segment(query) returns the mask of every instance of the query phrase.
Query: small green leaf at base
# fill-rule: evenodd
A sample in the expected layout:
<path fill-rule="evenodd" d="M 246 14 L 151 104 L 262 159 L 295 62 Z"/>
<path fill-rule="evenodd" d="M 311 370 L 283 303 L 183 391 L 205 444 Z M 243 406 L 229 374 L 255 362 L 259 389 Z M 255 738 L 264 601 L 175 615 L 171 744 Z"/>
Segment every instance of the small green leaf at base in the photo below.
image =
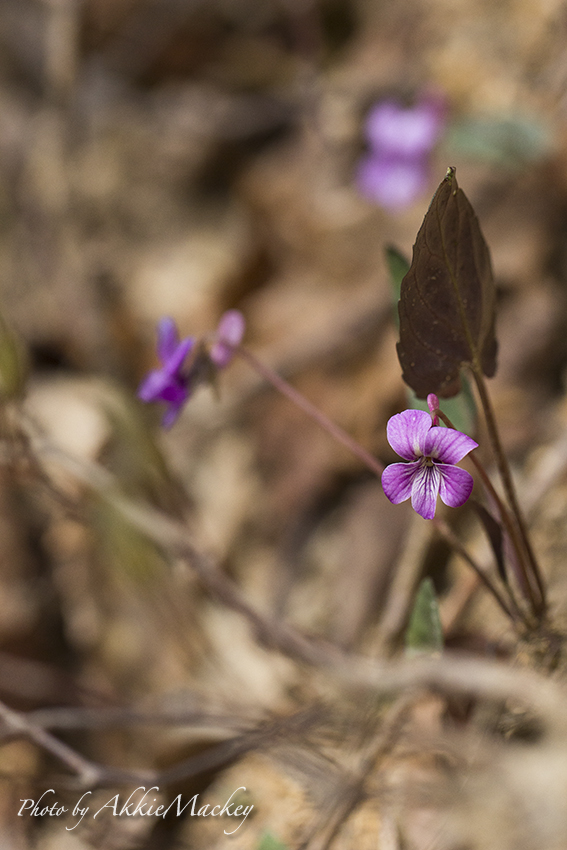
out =
<path fill-rule="evenodd" d="M 438 604 L 432 579 L 427 577 L 420 584 L 415 600 L 405 638 L 406 654 L 411 657 L 418 655 L 440 653 L 443 648 L 443 635 Z"/>
<path fill-rule="evenodd" d="M 270 832 L 264 832 L 257 846 L 257 850 L 288 850 L 287 846 L 280 841 Z"/>

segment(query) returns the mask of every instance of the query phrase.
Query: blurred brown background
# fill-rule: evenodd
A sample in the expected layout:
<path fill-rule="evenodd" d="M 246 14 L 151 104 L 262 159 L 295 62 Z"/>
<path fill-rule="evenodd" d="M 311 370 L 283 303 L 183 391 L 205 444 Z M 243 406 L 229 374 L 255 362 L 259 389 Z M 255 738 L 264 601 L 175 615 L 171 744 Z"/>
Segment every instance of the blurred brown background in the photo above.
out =
<path fill-rule="evenodd" d="M 25 408 L 65 450 L 110 469 L 131 498 L 149 502 L 188 524 L 195 541 L 269 618 L 282 618 L 343 648 L 395 654 L 417 582 L 424 571 L 432 574 L 446 603 L 449 640 L 481 653 L 511 655 L 507 628 L 491 605 L 475 600 L 467 577 L 406 506 L 391 507 L 371 473 L 238 361 L 220 378 L 219 395 L 202 388 L 167 435 L 159 431 L 159 413 L 136 402 L 136 385 L 155 361 L 155 322 L 165 314 L 175 318 L 183 335 L 206 333 L 228 307 L 241 309 L 247 320 L 246 344 L 384 462 L 394 459 L 384 437 L 387 418 L 405 406 L 384 248 L 393 242 L 408 256 L 431 195 L 451 164 L 480 219 L 492 252 L 499 295 L 500 368 L 492 386 L 506 447 L 519 472 L 539 471 L 539 543 L 557 609 L 561 615 L 565 490 L 537 462 L 561 469 L 567 339 L 567 6 L 558 0 L 428 0 L 0 0 L 0 313 L 28 353 Z M 226 739 L 231 729 L 309 705 L 319 693 L 304 668 L 259 647 L 244 620 L 211 599 L 198 582 L 66 471 L 50 466 L 48 484 L 34 468 L 0 468 L 0 697 L 16 709 L 66 707 L 224 712 L 222 720 L 194 726 L 68 731 L 66 740 L 98 762 L 129 768 L 166 767 Z M 364 145 L 363 121 L 370 106 L 386 95 L 410 104 L 426 90 L 446 98 L 448 127 L 435 152 L 431 192 L 396 217 L 360 198 L 353 181 Z M 109 824 L 65 833 L 61 823 L 34 823 L 16 816 L 20 797 L 32 797 L 63 770 L 29 743 L 14 741 L 0 749 L 2 847 L 144 847 L 228 847 L 220 825 Z M 292 848 L 306 818 L 291 769 L 251 763 L 221 787 L 247 785 L 258 810 L 230 845 L 251 850 L 278 850 L 268 833 Z M 376 847 L 375 817 L 332 847 Z M 216 769 L 178 786 L 186 793 L 202 791 L 219 777 Z M 407 845 L 423 847 L 413 827 Z M 459 512 L 461 534 L 473 536 Z M 79 798 L 63 781 L 61 794 Z"/>

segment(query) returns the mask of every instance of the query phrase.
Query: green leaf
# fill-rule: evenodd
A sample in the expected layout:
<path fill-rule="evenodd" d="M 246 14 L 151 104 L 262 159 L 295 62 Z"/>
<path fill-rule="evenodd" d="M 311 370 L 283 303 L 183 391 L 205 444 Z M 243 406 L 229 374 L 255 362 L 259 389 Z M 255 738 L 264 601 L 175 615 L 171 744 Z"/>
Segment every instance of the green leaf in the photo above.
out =
<path fill-rule="evenodd" d="M 116 480 L 116 491 L 108 491 L 104 497 L 92 496 L 92 520 L 101 559 L 115 574 L 127 576 L 138 585 L 147 585 L 160 580 L 165 575 L 166 562 L 160 548 L 123 516 L 115 501 L 125 496 L 151 504 L 173 516 L 179 516 L 183 508 L 183 493 L 171 475 L 153 433 L 147 426 L 138 403 L 120 388 L 109 385 L 99 397 L 99 404 L 107 418 L 110 428 L 102 456 L 103 463 L 113 474 Z"/>
<path fill-rule="evenodd" d="M 495 374 L 497 345 L 494 332 L 495 318 L 495 290 L 488 247 L 482 234 L 478 220 L 468 200 L 456 182 L 455 169 L 451 168 L 435 194 L 416 239 L 410 270 L 403 279 L 399 304 L 400 338 L 397 348 L 404 379 L 420 399 L 432 392 L 445 399 L 456 395 L 461 387 L 460 372 L 463 366 L 474 366 L 490 377 Z"/>
<path fill-rule="evenodd" d="M 410 268 L 410 263 L 406 256 L 398 249 L 392 245 L 388 245 L 385 249 L 386 262 L 388 269 L 390 282 L 394 303 L 397 303 L 400 297 L 402 280 L 408 272 Z M 397 309 L 394 312 L 396 326 L 399 327 L 399 319 Z"/>
<path fill-rule="evenodd" d="M 26 353 L 19 337 L 5 324 L 4 320 L 0 318 L 0 398 L 5 400 L 16 398 L 23 394 L 28 373 L 28 362 Z"/>
<path fill-rule="evenodd" d="M 138 585 L 150 584 L 165 574 L 165 563 L 158 546 L 151 541 L 128 521 L 113 504 L 112 495 L 108 494 L 105 499 L 98 497 L 93 498 L 91 518 L 101 560 L 115 575 L 126 575 Z"/>
<path fill-rule="evenodd" d="M 101 406 L 111 426 L 111 431 L 104 450 L 104 462 L 117 478 L 124 493 L 135 498 L 150 501 L 153 505 L 176 515 L 181 505 L 182 493 L 169 471 L 162 453 L 155 439 L 155 434 L 148 426 L 145 418 L 141 413 L 141 406 L 120 388 L 101 400 Z"/>
<path fill-rule="evenodd" d="M 543 156 L 552 148 L 552 135 L 549 128 L 542 120 L 519 115 L 505 117 L 495 116 L 470 117 L 454 123 L 444 140 L 446 148 L 461 157 L 468 157 L 487 162 L 499 168 L 514 169 Z"/>
<path fill-rule="evenodd" d="M 268 832 L 264 832 L 260 839 L 259 844 L 258 842 L 257 850 L 288 850 L 287 846 L 278 840 L 272 833 Z"/>
<path fill-rule="evenodd" d="M 422 580 L 417 593 L 405 638 L 406 648 L 406 654 L 412 656 L 422 654 L 431 654 L 441 652 L 443 648 L 443 636 L 438 604 L 432 579 L 428 577 Z"/>

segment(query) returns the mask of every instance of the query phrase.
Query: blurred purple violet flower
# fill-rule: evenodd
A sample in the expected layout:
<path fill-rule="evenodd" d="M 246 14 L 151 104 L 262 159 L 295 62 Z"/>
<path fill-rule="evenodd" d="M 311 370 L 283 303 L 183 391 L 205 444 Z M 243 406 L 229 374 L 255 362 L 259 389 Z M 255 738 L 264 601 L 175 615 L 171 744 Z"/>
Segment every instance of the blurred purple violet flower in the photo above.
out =
<path fill-rule="evenodd" d="M 179 341 L 177 330 L 173 319 L 166 317 L 159 321 L 157 330 L 158 334 L 157 351 L 162 364 L 161 368 L 151 371 L 142 382 L 138 390 L 138 397 L 145 402 L 165 402 L 168 406 L 161 423 L 166 428 L 171 427 L 177 418 L 183 405 L 191 395 L 190 377 L 182 371 L 184 361 L 195 345 L 194 337 L 188 337 Z"/>
<path fill-rule="evenodd" d="M 138 388 L 138 397 L 145 402 L 165 402 L 168 406 L 162 421 L 163 427 L 168 428 L 174 424 L 183 406 L 191 396 L 198 385 L 202 383 L 213 383 L 216 372 L 228 366 L 232 359 L 235 349 L 241 342 L 245 329 L 245 319 L 238 310 L 229 310 L 222 315 L 214 335 L 214 341 L 208 352 L 202 341 L 195 353 L 196 341 L 195 337 L 187 337 L 180 341 L 175 323 L 170 317 L 162 318 L 158 324 L 157 352 L 162 364 L 160 368 L 150 372 Z M 188 368 L 184 366 L 186 359 L 193 351 L 194 355 Z"/>
<path fill-rule="evenodd" d="M 425 97 L 412 107 L 406 108 L 394 100 L 386 100 L 379 103 L 372 109 L 367 117 L 365 129 L 369 150 L 358 165 L 357 182 L 361 193 L 371 200 L 392 211 L 400 210 L 410 205 L 427 187 L 429 180 L 429 160 L 430 154 L 443 129 L 445 121 L 445 109 L 441 99 L 432 97 Z"/>
<path fill-rule="evenodd" d="M 390 418 L 387 427 L 387 438 L 391 446 L 407 463 L 397 463 L 389 465 L 382 474 L 382 486 L 387 497 L 393 504 L 398 504 L 410 498 L 414 510 L 425 519 L 432 519 L 435 514 L 437 495 L 449 507 L 458 507 L 464 504 L 470 496 L 473 486 L 472 476 L 466 471 L 454 466 L 479 444 L 461 432 L 432 424 L 432 417 L 423 410 L 407 410 Z"/>

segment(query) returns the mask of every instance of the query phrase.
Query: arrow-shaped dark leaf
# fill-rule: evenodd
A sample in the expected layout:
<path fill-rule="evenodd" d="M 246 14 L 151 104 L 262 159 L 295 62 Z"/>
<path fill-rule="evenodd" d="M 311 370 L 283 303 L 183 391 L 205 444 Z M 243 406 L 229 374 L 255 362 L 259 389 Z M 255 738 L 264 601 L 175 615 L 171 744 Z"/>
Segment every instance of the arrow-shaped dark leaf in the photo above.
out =
<path fill-rule="evenodd" d="M 437 190 L 416 239 L 411 267 L 402 282 L 399 306 L 400 326 L 400 341 L 397 346 L 404 379 L 421 399 L 431 392 L 445 398 L 455 395 L 460 389 L 460 369 L 466 365 L 478 367 L 489 378 L 495 373 L 497 344 L 494 333 L 495 313 L 495 293 L 489 251 L 476 216 L 465 194 L 458 187 L 454 169 L 450 169 Z"/>

